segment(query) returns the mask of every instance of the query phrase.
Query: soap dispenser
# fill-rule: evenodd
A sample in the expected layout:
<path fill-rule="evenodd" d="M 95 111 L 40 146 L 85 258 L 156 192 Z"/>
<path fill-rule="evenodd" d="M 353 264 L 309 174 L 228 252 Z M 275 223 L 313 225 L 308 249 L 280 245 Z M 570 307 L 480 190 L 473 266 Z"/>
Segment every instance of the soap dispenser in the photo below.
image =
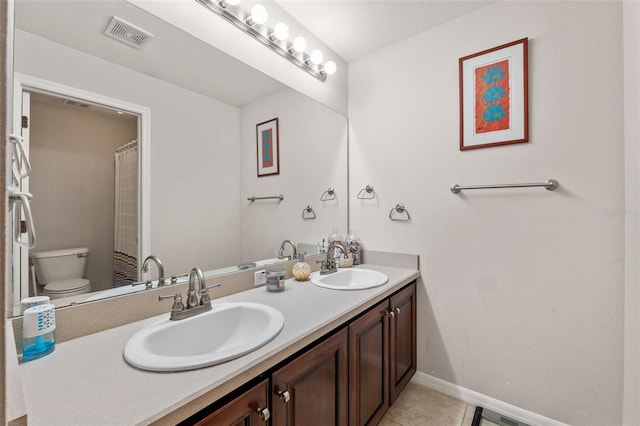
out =
<path fill-rule="evenodd" d="M 294 265 L 292 271 L 294 278 L 298 281 L 308 281 L 311 271 L 310 265 L 304 261 L 304 254 L 300 253 L 298 258 L 298 262 Z"/>

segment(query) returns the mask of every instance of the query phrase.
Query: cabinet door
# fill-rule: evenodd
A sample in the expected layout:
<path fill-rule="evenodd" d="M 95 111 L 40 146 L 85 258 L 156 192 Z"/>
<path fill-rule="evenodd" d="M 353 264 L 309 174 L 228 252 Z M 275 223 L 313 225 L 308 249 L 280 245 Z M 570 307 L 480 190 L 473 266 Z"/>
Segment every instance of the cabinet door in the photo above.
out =
<path fill-rule="evenodd" d="M 350 344 L 349 363 L 349 382 L 350 390 L 349 409 L 350 425 L 357 426 L 370 424 L 374 425 L 378 423 L 389 407 L 389 386 L 388 377 L 389 353 L 388 300 L 379 304 L 349 325 L 349 340 Z"/>
<path fill-rule="evenodd" d="M 390 309 L 393 314 L 390 318 L 390 403 L 393 403 L 397 397 L 404 388 L 416 370 L 416 284 L 414 283 L 390 298 Z"/>
<path fill-rule="evenodd" d="M 231 401 L 204 419 L 197 423 L 197 426 L 246 426 L 267 425 L 270 415 L 268 408 L 268 380 L 265 380 Z"/>
<path fill-rule="evenodd" d="M 287 364 L 272 374 L 272 401 L 273 415 L 272 420 L 274 426 L 307 426 L 311 425 L 322 426 L 348 425 L 348 338 L 347 329 L 345 328 Z"/>

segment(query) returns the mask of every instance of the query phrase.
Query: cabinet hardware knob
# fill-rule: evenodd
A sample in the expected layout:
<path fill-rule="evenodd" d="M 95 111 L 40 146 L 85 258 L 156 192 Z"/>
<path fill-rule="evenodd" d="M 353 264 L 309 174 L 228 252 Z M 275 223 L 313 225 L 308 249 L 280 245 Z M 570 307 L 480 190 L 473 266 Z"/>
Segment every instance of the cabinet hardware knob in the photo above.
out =
<path fill-rule="evenodd" d="M 261 420 L 266 421 L 270 418 L 270 412 L 268 408 L 257 408 L 258 416 L 259 416 Z"/>
<path fill-rule="evenodd" d="M 389 317 L 393 318 L 395 315 L 394 311 L 388 311 L 386 315 Z"/>
<path fill-rule="evenodd" d="M 398 307 L 396 307 L 395 310 L 396 315 L 399 315 L 400 313 L 400 308 Z"/>
<path fill-rule="evenodd" d="M 279 397 L 280 400 L 285 403 L 288 403 L 290 399 L 290 394 L 289 392 L 285 390 L 277 393 Z"/>

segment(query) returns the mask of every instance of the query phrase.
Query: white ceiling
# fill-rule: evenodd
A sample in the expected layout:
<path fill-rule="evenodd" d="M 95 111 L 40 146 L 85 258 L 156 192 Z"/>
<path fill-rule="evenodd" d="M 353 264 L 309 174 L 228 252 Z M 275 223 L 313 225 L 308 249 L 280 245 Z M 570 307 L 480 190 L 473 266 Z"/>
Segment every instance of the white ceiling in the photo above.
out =
<path fill-rule="evenodd" d="M 376 50 L 469 13 L 492 2 L 483 0 L 319 0 L 276 0 L 282 7 L 345 60 L 349 62 Z"/>
<path fill-rule="evenodd" d="M 220 100 L 231 105 L 241 106 L 286 87 L 264 74 L 161 20 L 122 0 L 15 0 L 16 27 L 72 48 L 107 60 Z M 485 5 L 491 1 L 433 0 L 276 0 L 285 10 L 344 59 L 351 61 L 375 50 L 463 15 Z M 103 32 L 113 15 L 117 16 L 153 34 L 154 38 L 143 49 L 138 50 L 104 36 Z"/>

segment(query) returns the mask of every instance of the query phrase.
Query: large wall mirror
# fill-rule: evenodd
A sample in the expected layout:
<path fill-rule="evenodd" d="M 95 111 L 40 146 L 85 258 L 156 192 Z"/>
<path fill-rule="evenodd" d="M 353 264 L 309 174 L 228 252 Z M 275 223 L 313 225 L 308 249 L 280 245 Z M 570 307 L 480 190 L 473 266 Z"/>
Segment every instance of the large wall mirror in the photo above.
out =
<path fill-rule="evenodd" d="M 149 275 L 139 273 L 143 258 L 153 254 L 162 260 L 165 276 L 185 274 L 195 265 L 212 274 L 237 271 L 239 265 L 277 259 L 281 243 L 289 238 L 309 252 L 334 229 L 347 233 L 347 118 L 123 0 L 94 2 L 17 0 L 15 6 L 15 34 L 14 69 L 18 81 L 37 82 L 18 92 L 17 113 L 29 112 L 30 122 L 25 134 L 33 171 L 24 187 L 33 192 L 32 209 L 38 239 L 32 249 L 13 244 L 13 296 L 17 314 L 20 298 L 43 293 L 36 266 L 46 254 L 84 248 L 88 251 L 74 254 L 87 263 L 81 278 L 89 281 L 91 292 L 52 298 L 59 307 L 146 288 L 127 284 L 131 281 L 158 277 L 155 265 L 151 266 Z M 278 118 L 279 174 L 260 177 L 257 173 L 257 124 Z M 154 35 L 142 48 L 133 47 L 103 34 L 114 16 Z M 320 200 L 330 187 L 335 195 L 328 200 Z M 133 165 L 123 173 L 117 162 Z M 283 195 L 283 199 L 247 199 Z M 135 156 L 122 160 L 131 150 L 135 146 Z M 303 213 L 311 206 L 315 219 Z"/>

